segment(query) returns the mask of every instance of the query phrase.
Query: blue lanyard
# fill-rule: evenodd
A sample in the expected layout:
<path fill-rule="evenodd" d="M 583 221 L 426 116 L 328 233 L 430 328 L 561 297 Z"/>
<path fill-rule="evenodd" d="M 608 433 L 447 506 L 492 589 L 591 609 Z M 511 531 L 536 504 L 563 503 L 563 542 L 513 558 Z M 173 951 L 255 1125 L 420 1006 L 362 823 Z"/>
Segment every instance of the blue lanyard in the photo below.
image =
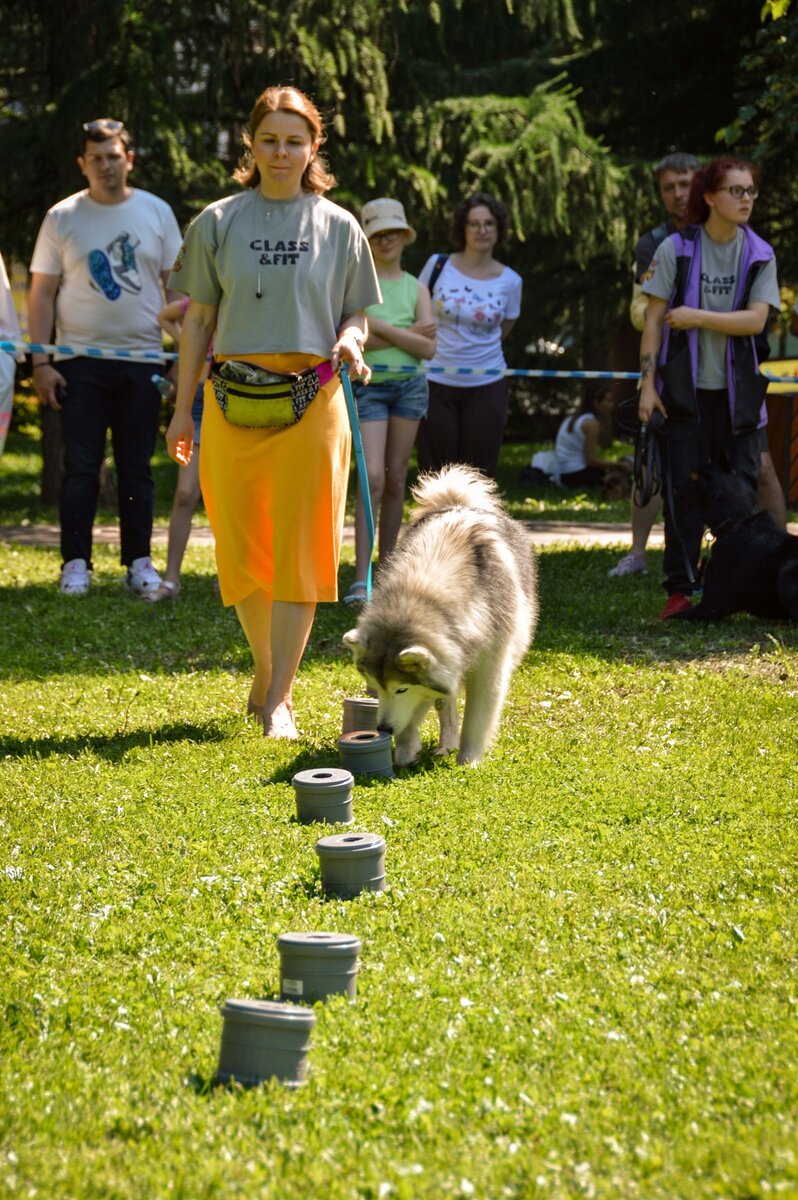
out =
<path fill-rule="evenodd" d="M 340 371 L 351 430 L 358 474 L 359 486 L 365 514 L 367 531 L 369 541 L 368 566 L 366 576 L 366 597 L 370 601 L 372 589 L 372 561 L 375 539 L 375 531 L 368 479 L 368 475 L 356 404 L 349 375 L 348 363 L 343 362 Z"/>

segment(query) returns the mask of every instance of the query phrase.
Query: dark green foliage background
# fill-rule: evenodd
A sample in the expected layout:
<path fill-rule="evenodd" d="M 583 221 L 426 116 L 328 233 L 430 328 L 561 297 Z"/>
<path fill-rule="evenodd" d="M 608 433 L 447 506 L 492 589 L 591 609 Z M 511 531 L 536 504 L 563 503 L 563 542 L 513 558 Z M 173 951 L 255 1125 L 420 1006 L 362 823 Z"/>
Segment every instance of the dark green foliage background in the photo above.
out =
<path fill-rule="evenodd" d="M 451 206 L 462 193 L 484 185 L 505 198 L 513 210 L 514 235 L 505 256 L 525 279 L 524 314 L 508 351 L 515 366 L 553 365 L 524 350 L 538 336 L 563 339 L 568 351 L 557 366 L 634 366 L 635 340 L 623 339 L 631 247 L 658 210 L 648 168 L 669 149 L 688 149 L 706 157 L 729 149 L 762 159 L 767 183 L 757 210 L 757 229 L 776 244 L 783 278 L 796 278 L 794 143 L 798 62 L 795 9 L 763 24 L 759 5 L 751 0 L 701 0 L 687 8 L 669 1 L 501 0 L 488 5 L 472 0 L 280 0 L 203 0 L 165 5 L 148 0 L 76 0 L 66 9 L 50 0 L 7 0 L 0 57 L 0 247 L 6 257 L 26 262 L 44 210 L 81 183 L 74 161 L 79 123 L 102 113 L 123 117 L 133 132 L 137 150 L 136 182 L 169 200 L 183 223 L 205 203 L 232 189 L 230 174 L 239 154 L 241 129 L 256 94 L 270 82 L 293 82 L 313 94 L 329 121 L 329 160 L 340 182 L 335 198 L 354 209 L 374 194 L 395 194 L 405 202 L 421 234 L 407 265 L 417 269 L 429 252 L 445 247 Z"/>

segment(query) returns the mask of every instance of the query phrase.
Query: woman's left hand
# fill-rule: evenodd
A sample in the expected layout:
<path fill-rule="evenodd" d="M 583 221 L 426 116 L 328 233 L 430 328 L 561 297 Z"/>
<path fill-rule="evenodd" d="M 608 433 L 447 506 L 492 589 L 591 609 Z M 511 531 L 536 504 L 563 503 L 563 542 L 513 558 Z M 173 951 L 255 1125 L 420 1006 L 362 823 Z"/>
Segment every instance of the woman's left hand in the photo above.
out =
<path fill-rule="evenodd" d="M 700 327 L 701 321 L 701 310 L 686 306 L 679 306 L 666 312 L 665 321 L 670 327 L 677 330 L 688 330 L 694 328 Z"/>
<path fill-rule="evenodd" d="M 333 371 L 337 371 L 342 361 L 346 361 L 351 365 L 353 373 L 364 383 L 369 383 L 371 376 L 371 370 L 365 362 L 360 341 L 351 327 L 344 330 L 332 348 L 330 358 Z"/>
<path fill-rule="evenodd" d="M 190 413 L 184 416 L 176 412 L 172 418 L 166 433 L 167 450 L 171 458 L 182 466 L 187 466 L 191 459 L 192 455 L 194 432 L 194 424 Z"/>

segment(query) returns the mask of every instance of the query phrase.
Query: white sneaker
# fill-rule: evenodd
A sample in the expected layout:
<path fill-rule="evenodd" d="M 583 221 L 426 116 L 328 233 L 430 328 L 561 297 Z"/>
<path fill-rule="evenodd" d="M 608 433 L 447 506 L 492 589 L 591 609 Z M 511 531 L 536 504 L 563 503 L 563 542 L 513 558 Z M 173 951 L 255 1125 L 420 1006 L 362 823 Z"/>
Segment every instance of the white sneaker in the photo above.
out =
<path fill-rule="evenodd" d="M 160 586 L 162 581 L 160 576 L 153 566 L 150 557 L 142 557 L 134 560 L 128 569 L 125 578 L 125 585 L 128 591 L 140 597 L 146 597 Z"/>
<path fill-rule="evenodd" d="M 61 594 L 75 596 L 83 596 L 89 593 L 91 574 L 87 567 L 86 561 L 80 558 L 66 562 L 62 569 L 59 588 Z"/>
<path fill-rule="evenodd" d="M 637 574 L 647 574 L 647 558 L 645 552 L 630 552 L 619 561 L 616 565 L 607 572 L 610 577 L 626 576 Z"/>

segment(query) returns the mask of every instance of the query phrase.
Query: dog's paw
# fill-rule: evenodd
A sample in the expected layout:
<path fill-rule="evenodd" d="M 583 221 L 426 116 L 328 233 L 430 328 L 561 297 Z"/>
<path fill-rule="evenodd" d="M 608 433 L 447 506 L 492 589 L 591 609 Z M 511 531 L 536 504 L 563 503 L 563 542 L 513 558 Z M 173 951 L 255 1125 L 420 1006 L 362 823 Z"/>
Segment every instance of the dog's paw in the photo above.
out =
<path fill-rule="evenodd" d="M 396 739 L 394 749 L 393 760 L 395 766 L 406 766 L 412 764 L 419 756 L 421 749 L 421 744 L 420 737 L 415 733 L 409 737 L 403 735 Z"/>
<path fill-rule="evenodd" d="M 458 765 L 467 765 L 473 767 L 477 767 L 481 762 L 484 756 L 484 749 L 470 748 L 465 746 L 460 749 L 457 758 Z"/>
<path fill-rule="evenodd" d="M 459 743 L 458 738 L 450 739 L 443 739 L 442 737 L 435 751 L 435 755 L 442 756 L 457 751 Z"/>

